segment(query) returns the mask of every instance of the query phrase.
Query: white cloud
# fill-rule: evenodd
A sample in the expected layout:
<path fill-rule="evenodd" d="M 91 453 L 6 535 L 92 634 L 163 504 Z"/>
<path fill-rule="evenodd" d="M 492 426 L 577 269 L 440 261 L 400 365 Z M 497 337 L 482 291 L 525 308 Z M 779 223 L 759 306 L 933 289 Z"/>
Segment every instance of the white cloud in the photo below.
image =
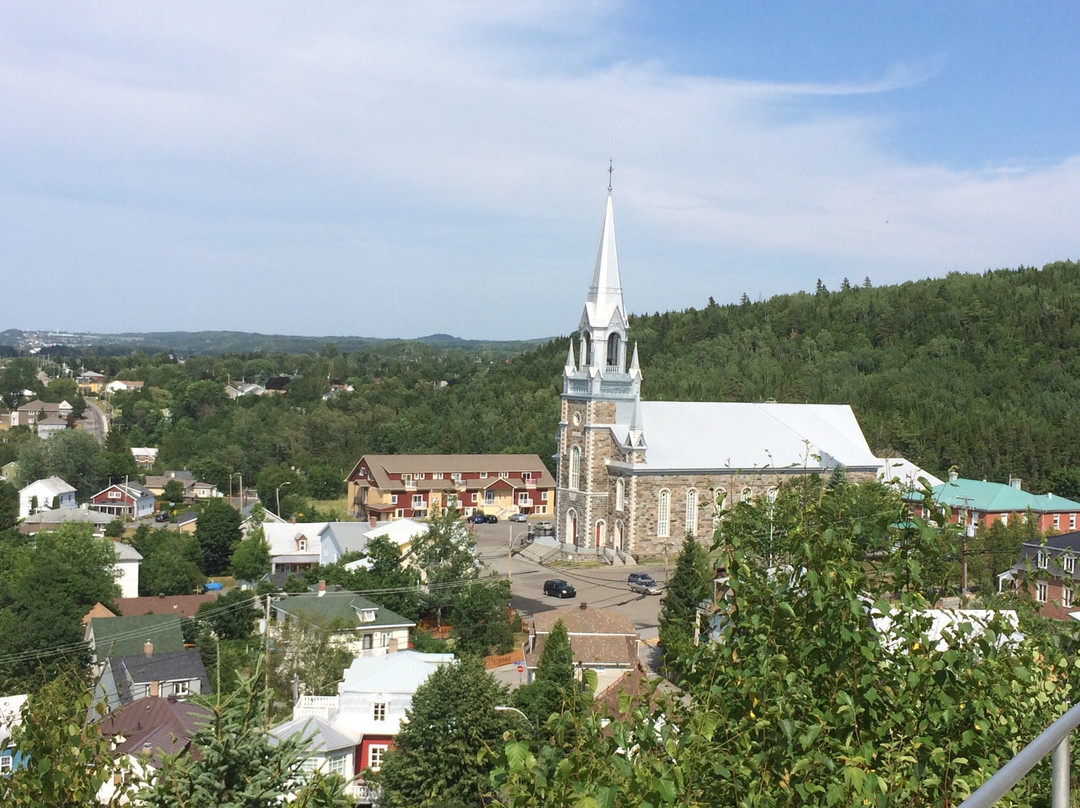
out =
<path fill-rule="evenodd" d="M 0 25 L 0 107 L 19 112 L 0 130 L 3 275 L 106 273 L 122 289 L 178 273 L 222 289 L 190 310 L 161 311 L 139 328 L 217 328 L 409 336 L 436 331 L 507 338 L 569 331 L 587 281 L 599 222 L 607 158 L 613 158 L 628 307 L 651 310 L 736 299 L 743 290 L 771 294 L 868 274 L 878 283 L 960 269 L 1038 263 L 1075 254 L 1077 160 L 1032 167 L 1015 164 L 963 171 L 904 160 L 892 146 L 894 114 L 860 108 L 858 98 L 918 90 L 949 66 L 944 56 L 883 68 L 881 76 L 826 84 L 675 75 L 647 54 L 617 52 L 607 33 L 625 9 L 609 3 L 514 4 L 474 3 L 331 3 L 287 7 L 258 4 L 21 5 L 9 9 Z M 17 293 L 27 328 L 47 313 L 78 321 L 49 323 L 89 329 L 132 328 L 125 292 L 94 308 L 43 306 L 30 293 Z"/>

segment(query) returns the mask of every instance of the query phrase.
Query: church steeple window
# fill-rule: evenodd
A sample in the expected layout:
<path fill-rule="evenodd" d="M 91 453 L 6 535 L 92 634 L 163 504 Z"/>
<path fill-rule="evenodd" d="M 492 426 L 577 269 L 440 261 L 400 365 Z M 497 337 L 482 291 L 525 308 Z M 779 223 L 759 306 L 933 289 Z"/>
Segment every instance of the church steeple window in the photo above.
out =
<path fill-rule="evenodd" d="M 614 370 L 621 373 L 620 347 L 621 339 L 619 333 L 613 333 L 609 335 L 607 342 L 607 360 L 606 365 L 609 370 Z"/>
<path fill-rule="evenodd" d="M 568 487 L 575 490 L 580 489 L 581 448 L 575 445 L 571 448 L 569 464 L 569 483 Z"/>
<path fill-rule="evenodd" d="M 591 367 L 593 363 L 593 342 L 591 333 L 588 331 L 584 331 L 583 336 L 582 363 L 583 367 Z"/>

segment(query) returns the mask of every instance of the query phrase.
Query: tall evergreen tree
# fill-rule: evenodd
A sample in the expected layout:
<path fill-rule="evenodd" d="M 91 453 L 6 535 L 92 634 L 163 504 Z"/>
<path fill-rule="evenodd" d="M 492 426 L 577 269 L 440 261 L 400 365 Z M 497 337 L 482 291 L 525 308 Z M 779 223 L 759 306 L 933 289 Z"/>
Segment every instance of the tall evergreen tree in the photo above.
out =
<path fill-rule="evenodd" d="M 659 635 L 666 664 L 675 666 L 679 658 L 684 656 L 693 645 L 697 626 L 699 604 L 710 596 L 713 573 L 710 567 L 708 552 L 688 533 L 683 542 L 676 564 L 675 570 L 664 595 L 659 617 Z"/>
<path fill-rule="evenodd" d="M 574 698 L 575 687 L 572 651 L 567 630 L 561 618 L 554 625 L 545 640 L 533 681 L 514 692 L 514 704 L 539 724 L 544 723 L 552 714 L 560 714 L 568 707 L 577 703 Z"/>

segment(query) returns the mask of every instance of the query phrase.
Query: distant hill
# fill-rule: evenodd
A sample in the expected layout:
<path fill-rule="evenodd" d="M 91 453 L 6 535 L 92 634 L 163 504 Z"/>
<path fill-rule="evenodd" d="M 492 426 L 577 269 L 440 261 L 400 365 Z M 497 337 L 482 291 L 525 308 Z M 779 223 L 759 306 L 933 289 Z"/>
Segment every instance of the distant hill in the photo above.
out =
<path fill-rule="evenodd" d="M 374 348 L 380 345 L 397 345 L 415 342 L 443 348 L 453 348 L 468 351 L 485 351 L 498 358 L 513 356 L 541 344 L 547 340 L 495 341 L 462 339 L 446 334 L 436 334 L 411 340 L 348 336 L 327 336 L 311 337 L 287 335 L 272 335 L 233 331 L 163 332 L 128 332 L 112 334 L 59 334 L 51 332 L 33 332 L 10 329 L 0 333 L 0 346 L 9 346 L 25 352 L 51 346 L 46 352 L 62 352 L 66 348 L 81 350 L 92 348 L 100 353 L 119 354 L 140 350 L 150 353 L 161 352 L 185 355 L 219 355 L 229 353 L 303 353 L 320 350 L 332 343 L 340 352 Z"/>

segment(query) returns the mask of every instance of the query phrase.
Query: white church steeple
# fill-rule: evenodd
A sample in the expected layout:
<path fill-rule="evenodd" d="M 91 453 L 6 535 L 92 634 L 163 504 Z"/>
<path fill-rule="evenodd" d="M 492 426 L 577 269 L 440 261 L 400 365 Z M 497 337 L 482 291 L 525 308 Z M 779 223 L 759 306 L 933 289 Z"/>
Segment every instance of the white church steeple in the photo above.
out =
<path fill-rule="evenodd" d="M 564 373 L 564 394 L 611 400 L 624 400 L 636 398 L 640 387 L 640 370 L 630 374 L 627 369 L 627 339 L 628 317 L 624 306 L 615 230 L 611 186 L 609 181 L 604 217 L 590 285 L 579 324 L 579 344 L 576 367 L 572 367 L 569 358 Z"/>

